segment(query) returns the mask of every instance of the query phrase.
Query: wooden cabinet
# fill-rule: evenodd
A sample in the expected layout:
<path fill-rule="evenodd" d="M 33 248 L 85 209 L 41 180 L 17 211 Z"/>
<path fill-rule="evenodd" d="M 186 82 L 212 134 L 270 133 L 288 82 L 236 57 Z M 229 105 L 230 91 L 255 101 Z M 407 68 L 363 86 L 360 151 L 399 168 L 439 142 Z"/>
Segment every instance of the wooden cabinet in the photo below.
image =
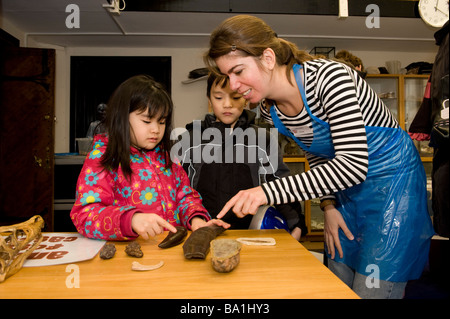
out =
<path fill-rule="evenodd" d="M 366 76 L 366 80 L 391 111 L 397 119 L 401 127 L 406 130 L 408 129 L 422 101 L 429 75 L 405 75 L 383 74 L 374 75 L 370 74 Z"/>
<path fill-rule="evenodd" d="M 381 74 L 379 75 L 368 75 L 366 79 L 367 81 L 383 101 L 399 122 L 401 128 L 407 130 L 414 118 L 421 104 L 424 94 L 429 75 L 403 75 Z M 308 228 L 307 237 L 319 237 L 323 236 L 323 229 L 324 225 L 323 214 L 319 207 L 320 203 L 320 199 L 314 199 L 302 203 L 306 224 Z M 281 145 L 284 152 L 284 161 L 291 170 L 292 175 L 309 170 L 309 165 L 301 150 L 295 150 L 295 146 L 290 146 L 288 141 Z M 428 147 L 428 141 L 424 142 L 414 142 L 419 151 L 427 176 L 427 186 L 430 196 L 431 194 L 432 149 Z"/>
<path fill-rule="evenodd" d="M 53 186 L 54 118 L 55 50 L 49 49 L 26 48 L 5 46 L 0 46 L 0 194 L 0 225 L 9 225 L 25 221 L 35 215 L 41 215 L 45 222 L 45 231 L 53 231 Z"/>
<path fill-rule="evenodd" d="M 401 128 L 407 131 L 411 124 L 422 102 L 429 75 L 401 75 L 381 74 L 379 75 L 367 75 L 366 80 L 391 111 L 397 119 Z M 420 142 L 415 141 L 415 144 L 418 149 L 424 163 L 432 162 L 432 149 L 428 145 L 428 141 Z"/>
<path fill-rule="evenodd" d="M 317 199 L 308 200 L 301 203 L 303 212 L 305 216 L 305 221 L 308 231 L 307 236 L 322 236 L 323 234 L 324 221 L 323 214 L 319 206 L 321 201 L 317 198 Z M 284 161 L 291 171 L 291 175 L 299 174 L 309 170 L 310 168 L 308 162 L 304 156 L 284 156 Z"/>

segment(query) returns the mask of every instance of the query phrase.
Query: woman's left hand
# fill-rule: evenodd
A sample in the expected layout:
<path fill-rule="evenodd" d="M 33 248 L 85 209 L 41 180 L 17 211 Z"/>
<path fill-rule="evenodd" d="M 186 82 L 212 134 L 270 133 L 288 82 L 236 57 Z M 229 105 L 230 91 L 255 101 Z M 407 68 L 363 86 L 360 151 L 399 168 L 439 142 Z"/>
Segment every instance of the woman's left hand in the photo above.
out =
<path fill-rule="evenodd" d="M 341 214 L 333 205 L 329 205 L 324 208 L 324 236 L 325 242 L 331 255 L 331 259 L 334 259 L 335 255 L 335 248 L 337 249 L 339 254 L 340 258 L 343 258 L 343 252 L 339 238 L 339 228 L 341 228 L 349 240 L 353 240 L 354 236 L 353 235 L 348 228 Z"/>

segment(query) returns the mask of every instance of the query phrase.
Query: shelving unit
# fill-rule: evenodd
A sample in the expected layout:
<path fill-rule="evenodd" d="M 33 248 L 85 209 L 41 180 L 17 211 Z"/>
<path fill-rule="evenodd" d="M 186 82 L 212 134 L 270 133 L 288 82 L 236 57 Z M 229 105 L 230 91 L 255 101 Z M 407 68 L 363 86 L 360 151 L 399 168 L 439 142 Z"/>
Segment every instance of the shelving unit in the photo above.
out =
<path fill-rule="evenodd" d="M 378 75 L 368 74 L 366 80 L 391 111 L 397 119 L 401 128 L 407 131 L 417 112 L 421 105 L 429 75 L 425 75 L 413 74 L 409 75 L 389 74 L 376 74 Z M 428 146 L 428 142 L 414 142 L 421 156 L 422 162 L 427 163 L 432 161 L 432 150 Z"/>
<path fill-rule="evenodd" d="M 307 237 L 314 237 L 323 236 L 323 225 L 324 221 L 323 217 L 323 213 L 319 207 L 320 203 L 320 199 L 313 199 L 302 202 L 302 207 L 305 217 L 305 222 L 308 230 Z M 293 175 L 307 171 L 310 169 L 308 162 L 304 156 L 285 156 L 283 159 L 284 161 L 291 171 L 292 176 Z"/>

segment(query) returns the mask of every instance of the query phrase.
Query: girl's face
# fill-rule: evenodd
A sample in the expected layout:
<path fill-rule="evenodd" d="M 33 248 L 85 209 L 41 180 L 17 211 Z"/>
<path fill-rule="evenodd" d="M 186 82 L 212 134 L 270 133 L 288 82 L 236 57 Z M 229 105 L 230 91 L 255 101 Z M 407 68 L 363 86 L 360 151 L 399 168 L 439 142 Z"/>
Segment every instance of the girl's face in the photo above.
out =
<path fill-rule="evenodd" d="M 214 83 L 211 88 L 210 96 L 209 101 L 217 120 L 223 123 L 231 125 L 233 128 L 242 113 L 244 108 L 247 103 L 241 94 L 237 93 L 230 89 L 229 80 L 227 84 L 223 89 L 221 83 Z"/>
<path fill-rule="evenodd" d="M 147 117 L 147 112 L 142 112 L 137 110 L 129 114 L 130 129 L 131 145 L 137 148 L 151 150 L 155 148 L 161 141 L 164 135 L 166 123 L 164 118 L 160 120 L 159 116 L 151 118 Z"/>
<path fill-rule="evenodd" d="M 226 55 L 220 57 L 215 61 L 221 72 L 229 77 L 230 86 L 231 90 L 235 91 L 242 95 L 245 99 L 251 103 L 257 103 L 268 96 L 268 92 L 267 88 L 269 87 L 270 74 L 263 71 L 258 63 L 257 58 L 249 56 L 244 57 L 232 52 Z"/>

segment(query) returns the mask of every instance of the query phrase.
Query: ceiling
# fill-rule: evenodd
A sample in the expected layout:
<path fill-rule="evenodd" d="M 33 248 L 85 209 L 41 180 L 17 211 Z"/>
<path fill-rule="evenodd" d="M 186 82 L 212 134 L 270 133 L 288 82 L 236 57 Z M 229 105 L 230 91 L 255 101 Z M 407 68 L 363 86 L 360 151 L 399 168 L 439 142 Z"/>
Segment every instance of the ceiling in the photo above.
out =
<path fill-rule="evenodd" d="M 1 17 L 25 33 L 25 39 L 66 47 L 135 47 L 190 48 L 207 47 L 210 32 L 224 19 L 237 13 L 193 12 L 163 12 L 123 11 L 118 15 L 110 13 L 103 5 L 108 4 L 107 0 L 0 0 L 0 9 Z M 294 42 L 302 49 L 309 50 L 317 46 L 330 46 L 347 50 L 412 51 L 428 52 L 436 50 L 433 35 L 436 30 L 425 25 L 420 18 L 405 18 L 381 17 L 379 28 L 366 28 L 366 16 L 352 16 L 340 20 L 337 15 L 262 14 L 254 14 L 262 18 L 282 37 Z M 80 11 L 80 28 L 68 28 L 65 21 L 73 11 L 65 11 L 69 4 L 76 4 Z M 384 8 L 380 8 L 381 14 Z"/>

